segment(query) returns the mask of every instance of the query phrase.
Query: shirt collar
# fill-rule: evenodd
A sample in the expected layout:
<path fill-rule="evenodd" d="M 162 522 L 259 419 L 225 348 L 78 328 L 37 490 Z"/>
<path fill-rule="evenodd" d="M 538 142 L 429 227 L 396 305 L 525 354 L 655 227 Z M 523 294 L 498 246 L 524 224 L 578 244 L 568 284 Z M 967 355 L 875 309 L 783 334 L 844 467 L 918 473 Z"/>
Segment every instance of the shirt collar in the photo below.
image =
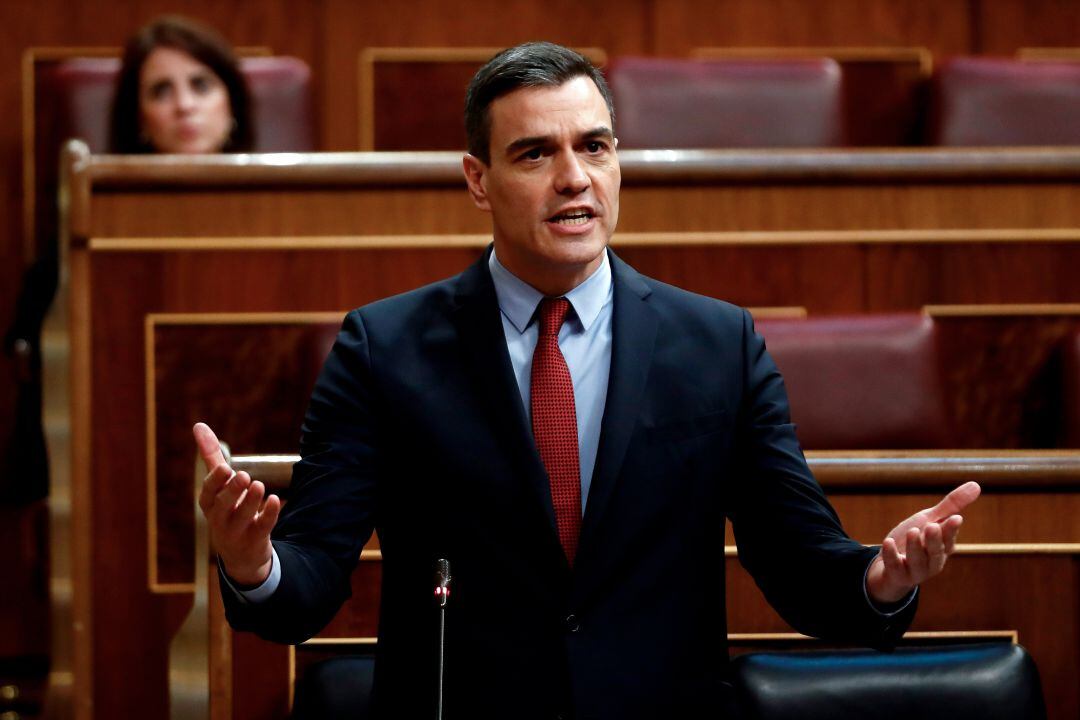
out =
<path fill-rule="evenodd" d="M 519 332 L 524 332 L 544 295 L 513 274 L 501 264 L 493 250 L 489 258 L 488 265 L 495 288 L 500 310 Z M 593 274 L 565 295 L 573 308 L 576 316 L 586 331 L 597 318 L 611 295 L 612 283 L 610 264 L 605 249 L 601 264 Z"/>

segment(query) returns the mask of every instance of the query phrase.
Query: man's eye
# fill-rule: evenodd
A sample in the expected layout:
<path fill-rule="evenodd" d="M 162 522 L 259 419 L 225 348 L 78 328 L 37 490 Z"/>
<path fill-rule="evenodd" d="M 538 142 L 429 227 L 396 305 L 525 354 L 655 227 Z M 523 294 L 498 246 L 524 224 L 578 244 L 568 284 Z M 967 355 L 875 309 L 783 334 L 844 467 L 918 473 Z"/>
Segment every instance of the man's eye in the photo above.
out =
<path fill-rule="evenodd" d="M 605 143 L 601 141 L 590 141 L 586 143 L 586 148 L 587 152 L 595 154 L 603 151 L 606 147 Z"/>
<path fill-rule="evenodd" d="M 528 160 L 538 160 L 542 157 L 543 153 L 542 148 L 533 148 L 522 154 L 521 158 Z"/>

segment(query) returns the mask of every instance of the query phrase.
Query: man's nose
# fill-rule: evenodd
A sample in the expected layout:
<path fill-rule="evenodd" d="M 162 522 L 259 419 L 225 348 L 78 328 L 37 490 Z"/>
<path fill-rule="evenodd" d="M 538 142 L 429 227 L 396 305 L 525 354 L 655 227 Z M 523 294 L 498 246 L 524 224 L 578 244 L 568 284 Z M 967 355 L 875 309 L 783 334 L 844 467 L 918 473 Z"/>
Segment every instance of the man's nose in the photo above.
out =
<path fill-rule="evenodd" d="M 590 178 L 577 154 L 573 152 L 559 154 L 556 159 L 555 186 L 556 191 L 561 194 L 578 194 L 588 189 L 591 183 Z"/>

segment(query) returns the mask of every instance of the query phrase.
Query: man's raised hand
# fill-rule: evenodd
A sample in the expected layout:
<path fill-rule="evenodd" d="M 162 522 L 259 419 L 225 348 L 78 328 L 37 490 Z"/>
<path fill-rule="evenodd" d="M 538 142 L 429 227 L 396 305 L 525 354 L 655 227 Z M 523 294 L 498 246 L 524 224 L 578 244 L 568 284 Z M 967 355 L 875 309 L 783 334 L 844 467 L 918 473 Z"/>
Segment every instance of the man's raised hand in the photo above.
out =
<path fill-rule="evenodd" d="M 257 586 L 267 579 L 271 570 L 272 554 L 270 534 L 281 509 L 281 501 L 276 495 L 267 495 L 264 483 L 252 480 L 246 472 L 234 473 L 224 459 L 218 439 L 208 425 L 198 422 L 193 428 L 194 439 L 208 472 L 203 482 L 198 501 L 209 525 L 211 542 L 230 578 L 240 585 Z"/>
<path fill-rule="evenodd" d="M 973 481 L 960 486 L 949 493 L 934 507 L 925 509 L 911 516 L 895 527 L 884 540 L 881 551 L 871 565 L 866 578 L 867 590 L 873 600 L 883 604 L 893 603 L 903 598 L 916 586 L 940 572 L 954 549 L 956 537 L 963 520 L 961 513 L 978 498 L 982 488 Z"/>

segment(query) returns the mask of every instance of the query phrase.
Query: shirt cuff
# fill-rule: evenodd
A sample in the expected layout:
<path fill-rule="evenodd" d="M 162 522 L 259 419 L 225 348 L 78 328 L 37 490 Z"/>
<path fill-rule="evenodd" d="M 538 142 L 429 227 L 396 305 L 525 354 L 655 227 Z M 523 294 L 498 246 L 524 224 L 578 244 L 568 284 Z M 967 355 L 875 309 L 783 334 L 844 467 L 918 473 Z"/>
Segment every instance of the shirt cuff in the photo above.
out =
<path fill-rule="evenodd" d="M 255 604 L 265 601 L 274 593 L 280 583 L 281 574 L 280 567 L 280 562 L 275 548 L 272 546 L 271 568 L 268 577 L 259 585 L 250 589 L 242 589 L 237 587 L 222 566 L 222 576 L 227 586 L 241 602 Z"/>
<path fill-rule="evenodd" d="M 868 605 L 878 614 L 884 618 L 890 618 L 904 611 L 914 600 L 918 593 L 919 587 L 917 586 L 904 597 L 894 603 L 882 604 L 875 601 L 870 597 L 867 585 L 867 579 L 869 570 L 873 563 L 872 559 L 864 573 L 863 589 Z"/>

